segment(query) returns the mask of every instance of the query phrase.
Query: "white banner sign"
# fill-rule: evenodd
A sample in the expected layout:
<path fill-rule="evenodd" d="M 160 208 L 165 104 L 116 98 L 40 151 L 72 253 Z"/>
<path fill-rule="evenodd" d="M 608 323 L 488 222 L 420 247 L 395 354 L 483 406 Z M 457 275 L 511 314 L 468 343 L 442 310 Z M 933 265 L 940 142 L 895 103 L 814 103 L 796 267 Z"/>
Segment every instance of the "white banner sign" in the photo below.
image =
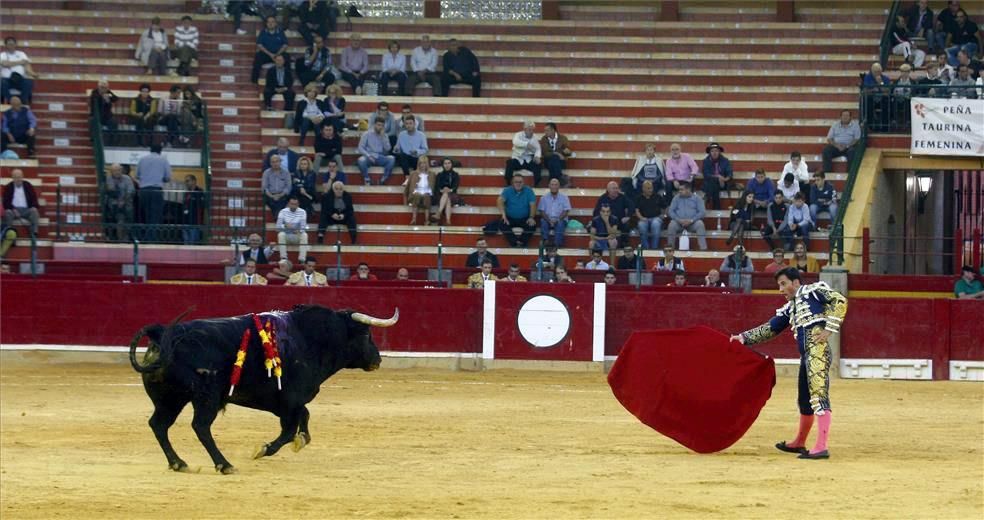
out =
<path fill-rule="evenodd" d="M 977 156 L 984 156 L 984 99 L 932 98 L 912 98 L 911 103 L 911 154 L 916 155 Z"/>

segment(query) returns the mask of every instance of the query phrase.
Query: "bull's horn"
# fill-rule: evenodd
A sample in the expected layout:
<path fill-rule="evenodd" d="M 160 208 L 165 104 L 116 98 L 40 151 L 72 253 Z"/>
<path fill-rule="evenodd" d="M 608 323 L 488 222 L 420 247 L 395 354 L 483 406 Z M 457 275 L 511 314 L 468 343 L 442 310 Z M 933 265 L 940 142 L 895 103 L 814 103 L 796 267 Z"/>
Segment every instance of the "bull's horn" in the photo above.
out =
<path fill-rule="evenodd" d="M 392 318 L 386 319 L 377 318 L 363 313 L 352 313 L 351 317 L 354 321 L 377 327 L 390 327 L 396 324 L 399 318 L 399 311 L 397 307 Z"/>

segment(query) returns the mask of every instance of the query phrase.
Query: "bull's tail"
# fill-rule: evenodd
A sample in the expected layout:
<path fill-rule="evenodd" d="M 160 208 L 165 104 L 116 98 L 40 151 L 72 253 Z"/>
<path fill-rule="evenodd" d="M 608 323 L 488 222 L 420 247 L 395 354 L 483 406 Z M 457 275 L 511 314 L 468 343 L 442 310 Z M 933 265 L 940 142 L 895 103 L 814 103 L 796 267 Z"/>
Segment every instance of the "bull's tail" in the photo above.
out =
<path fill-rule="evenodd" d="M 192 306 L 178 316 L 166 327 L 157 324 L 144 327 L 135 335 L 131 342 L 129 352 L 129 359 L 134 370 L 140 373 L 149 373 L 168 366 L 173 358 L 174 349 L 173 340 L 175 326 L 186 316 L 196 308 Z M 156 343 L 159 350 L 159 356 L 148 364 L 144 365 L 137 360 L 136 351 L 138 343 L 145 336 L 149 337 L 151 343 Z"/>

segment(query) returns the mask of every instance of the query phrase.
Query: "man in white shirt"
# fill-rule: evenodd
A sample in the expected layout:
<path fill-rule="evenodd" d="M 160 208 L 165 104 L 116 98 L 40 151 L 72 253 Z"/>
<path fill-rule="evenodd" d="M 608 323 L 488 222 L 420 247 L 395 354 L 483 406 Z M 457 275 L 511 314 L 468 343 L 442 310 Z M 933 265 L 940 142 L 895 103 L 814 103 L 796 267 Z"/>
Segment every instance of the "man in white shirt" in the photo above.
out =
<path fill-rule="evenodd" d="M 504 174 L 506 186 L 511 185 L 513 175 L 516 170 L 526 170 L 531 172 L 534 178 L 533 183 L 534 188 L 541 180 L 542 160 L 542 151 L 539 141 L 534 134 L 535 124 L 531 119 L 524 122 L 523 130 L 515 134 L 512 140 L 512 147 L 511 158 L 506 161 Z"/>
<path fill-rule="evenodd" d="M 288 206 L 279 212 L 276 225 L 278 232 L 279 254 L 282 259 L 287 259 L 287 245 L 299 244 L 299 263 L 303 263 L 307 256 L 308 247 L 307 226 L 307 215 L 305 210 L 299 207 L 299 200 L 294 195 L 288 199 Z"/>
<path fill-rule="evenodd" d="M 7 37 L 4 41 L 4 50 L 0 52 L 0 86 L 2 90 L 0 97 L 4 103 L 10 102 L 11 90 L 19 91 L 20 99 L 26 104 L 30 105 L 32 100 L 33 84 L 33 78 L 39 77 L 31 67 L 31 62 L 26 53 L 17 49 L 17 40 L 13 37 Z"/>
<path fill-rule="evenodd" d="M 782 173 L 779 177 L 779 184 L 784 179 L 786 174 L 792 174 L 799 184 L 804 185 L 808 184 L 810 181 L 810 177 L 807 164 L 802 158 L 801 154 L 797 150 L 790 153 L 790 160 L 784 165 Z"/>
<path fill-rule="evenodd" d="M 388 45 L 388 52 L 383 54 L 381 60 L 381 71 L 379 77 L 379 85 L 383 92 L 385 92 L 390 81 L 397 82 L 397 95 L 401 96 L 405 95 L 405 85 L 407 81 L 406 68 L 406 56 L 400 53 L 400 44 L 395 40 L 391 40 Z"/>
<path fill-rule="evenodd" d="M 603 260 L 603 253 L 600 249 L 596 249 L 591 251 L 592 259 L 585 264 L 584 268 L 590 270 L 596 270 L 607 271 L 610 267 L 608 263 Z"/>
<path fill-rule="evenodd" d="M 418 83 L 425 82 L 431 85 L 432 89 L 432 95 L 440 97 L 442 92 L 440 74 L 437 73 L 438 53 L 432 46 L 429 35 L 423 35 L 420 40 L 421 44 L 412 51 L 411 60 L 411 74 L 408 75 L 404 91 L 406 95 L 413 96 L 415 87 Z"/>
<path fill-rule="evenodd" d="M 777 185 L 778 190 L 782 192 L 785 199 L 789 200 L 793 200 L 793 197 L 801 192 L 799 181 L 792 173 L 785 174 Z"/>

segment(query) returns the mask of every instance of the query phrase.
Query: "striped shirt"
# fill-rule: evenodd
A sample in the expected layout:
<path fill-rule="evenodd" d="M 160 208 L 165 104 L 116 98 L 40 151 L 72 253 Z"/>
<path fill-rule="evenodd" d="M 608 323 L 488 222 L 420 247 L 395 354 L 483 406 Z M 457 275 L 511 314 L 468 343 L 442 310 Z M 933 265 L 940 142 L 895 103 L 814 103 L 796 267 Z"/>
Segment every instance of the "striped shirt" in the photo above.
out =
<path fill-rule="evenodd" d="M 279 212 L 277 220 L 277 230 L 291 233 L 295 233 L 307 230 L 307 215 L 305 210 L 300 208 L 292 211 L 290 208 L 284 208 Z"/>
<path fill-rule="evenodd" d="M 174 39 L 175 47 L 179 48 L 184 47 L 189 47 L 197 50 L 199 43 L 199 32 L 197 28 L 193 26 L 179 26 L 175 28 Z"/>

